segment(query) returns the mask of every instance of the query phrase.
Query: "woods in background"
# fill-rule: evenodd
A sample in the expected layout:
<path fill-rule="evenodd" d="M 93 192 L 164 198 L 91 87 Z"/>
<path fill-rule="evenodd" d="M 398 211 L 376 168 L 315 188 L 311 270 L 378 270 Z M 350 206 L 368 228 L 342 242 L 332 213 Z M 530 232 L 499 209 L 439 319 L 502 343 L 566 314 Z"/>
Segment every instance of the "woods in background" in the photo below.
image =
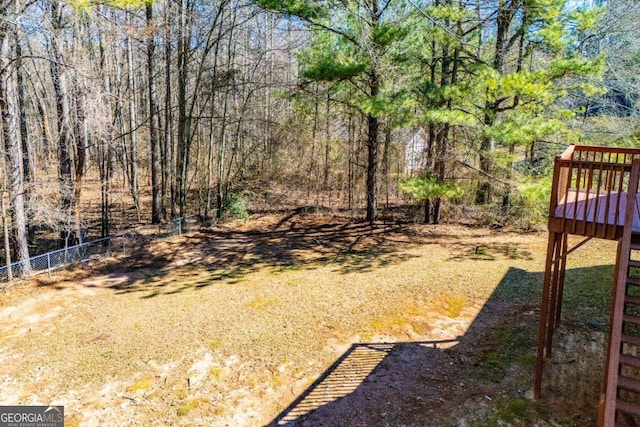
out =
<path fill-rule="evenodd" d="M 544 208 L 548 159 L 569 143 L 636 145 L 639 84 L 635 74 L 640 7 L 630 0 L 603 2 L 568 2 L 564 0 L 364 0 L 360 1 L 264 0 L 171 0 L 165 1 L 113 0 L 105 3 L 88 0 L 0 0 L 0 105 L 2 132 L 2 196 L 8 206 L 2 216 L 10 223 L 13 257 L 25 261 L 36 238 L 34 230 L 44 228 L 57 232 L 60 247 L 82 242 L 87 227 L 98 228 L 102 236 L 110 235 L 115 223 L 155 223 L 192 213 L 215 219 L 253 194 L 276 187 L 296 204 L 361 209 L 369 222 L 377 219 L 381 200 L 387 206 L 412 200 L 422 204 L 425 222 L 471 217 L 474 221 L 493 222 L 526 216 L 532 222 Z"/>

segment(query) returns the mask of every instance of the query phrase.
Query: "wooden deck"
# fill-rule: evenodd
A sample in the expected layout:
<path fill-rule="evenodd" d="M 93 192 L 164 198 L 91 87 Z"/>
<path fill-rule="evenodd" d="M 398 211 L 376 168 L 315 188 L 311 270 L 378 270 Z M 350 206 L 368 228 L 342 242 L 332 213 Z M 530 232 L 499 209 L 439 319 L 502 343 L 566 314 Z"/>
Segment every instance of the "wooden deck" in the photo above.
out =
<path fill-rule="evenodd" d="M 640 238 L 640 197 L 638 190 L 640 175 L 640 149 L 578 146 L 572 145 L 555 158 L 549 214 L 549 238 L 542 293 L 534 390 L 534 397 L 540 398 L 544 359 L 551 356 L 554 331 L 560 323 L 567 256 L 593 237 L 619 241 L 612 290 L 612 300 L 604 388 L 599 410 L 599 427 L 640 427 L 640 319 Z M 568 245 L 568 235 L 579 235 L 587 237 L 570 249 Z"/>
<path fill-rule="evenodd" d="M 640 158 L 640 149 L 576 146 L 572 145 L 555 159 L 553 184 L 550 205 L 549 232 L 564 233 L 615 240 L 622 238 L 627 200 L 627 191 L 633 158 Z M 640 232 L 640 217 L 636 214 L 633 223 L 633 232 Z M 640 197 L 635 197 L 636 206 L 640 206 Z"/>

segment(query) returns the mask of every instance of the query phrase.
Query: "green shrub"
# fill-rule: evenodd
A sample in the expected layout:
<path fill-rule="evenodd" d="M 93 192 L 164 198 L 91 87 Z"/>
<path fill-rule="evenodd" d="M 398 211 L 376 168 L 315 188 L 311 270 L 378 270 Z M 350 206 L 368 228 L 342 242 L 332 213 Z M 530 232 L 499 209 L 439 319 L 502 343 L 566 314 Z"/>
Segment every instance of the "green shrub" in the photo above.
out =
<path fill-rule="evenodd" d="M 235 216 L 235 217 L 243 219 L 246 222 L 249 218 L 247 207 L 247 202 L 245 198 L 242 194 L 234 193 L 229 193 L 225 200 L 224 207 L 224 212 L 229 212 Z"/>

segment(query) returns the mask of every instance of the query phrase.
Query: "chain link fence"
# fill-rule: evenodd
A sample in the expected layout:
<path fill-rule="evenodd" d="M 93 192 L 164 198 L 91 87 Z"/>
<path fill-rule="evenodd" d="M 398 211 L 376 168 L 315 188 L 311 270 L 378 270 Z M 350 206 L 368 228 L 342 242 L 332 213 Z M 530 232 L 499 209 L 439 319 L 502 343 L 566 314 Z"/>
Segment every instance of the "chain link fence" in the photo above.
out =
<path fill-rule="evenodd" d="M 192 231 L 198 228 L 202 223 L 199 215 L 191 215 L 185 217 L 177 218 L 165 224 L 160 225 L 157 232 L 154 237 L 160 238 L 161 237 L 167 237 L 171 236 L 178 235 Z"/>
<path fill-rule="evenodd" d="M 100 257 L 118 254 L 126 254 L 134 236 L 143 235 L 147 238 L 159 238 L 179 235 L 196 229 L 201 223 L 198 214 L 175 219 L 158 227 L 156 231 L 142 233 L 135 231 L 120 234 L 96 240 L 35 256 L 29 259 L 31 274 L 49 273 L 54 270 L 67 266 L 100 258 Z M 15 262 L 8 266 L 0 266 L 0 282 L 6 282 L 13 278 L 24 276 L 25 266 L 23 262 Z"/>

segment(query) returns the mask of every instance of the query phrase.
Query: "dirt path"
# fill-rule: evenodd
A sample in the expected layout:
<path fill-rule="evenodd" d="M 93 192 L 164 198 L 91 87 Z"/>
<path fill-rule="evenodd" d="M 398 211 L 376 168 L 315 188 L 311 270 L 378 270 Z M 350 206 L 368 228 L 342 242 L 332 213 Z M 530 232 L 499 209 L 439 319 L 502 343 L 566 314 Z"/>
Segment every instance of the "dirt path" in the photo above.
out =
<path fill-rule="evenodd" d="M 141 246 L 129 257 L 34 280 L 0 296 L 0 404 L 63 404 L 68 426 L 175 425 L 193 426 L 324 425 L 489 425 L 489 421 L 547 425 L 570 418 L 589 426 L 592 415 L 579 416 L 562 404 L 562 392 L 554 394 L 558 414 L 546 415 L 540 405 L 527 400 L 536 324 L 536 295 L 545 245 L 544 236 L 474 230 L 458 227 L 429 227 L 352 223 L 343 218 L 306 216 L 262 218 L 246 225 L 202 231 Z M 581 389 L 588 407 L 598 384 L 587 383 Z M 550 381 L 567 381 L 567 376 L 553 374 Z M 596 255 L 584 264 L 602 262 Z M 593 344 L 593 352 L 600 357 L 600 347 Z"/>

